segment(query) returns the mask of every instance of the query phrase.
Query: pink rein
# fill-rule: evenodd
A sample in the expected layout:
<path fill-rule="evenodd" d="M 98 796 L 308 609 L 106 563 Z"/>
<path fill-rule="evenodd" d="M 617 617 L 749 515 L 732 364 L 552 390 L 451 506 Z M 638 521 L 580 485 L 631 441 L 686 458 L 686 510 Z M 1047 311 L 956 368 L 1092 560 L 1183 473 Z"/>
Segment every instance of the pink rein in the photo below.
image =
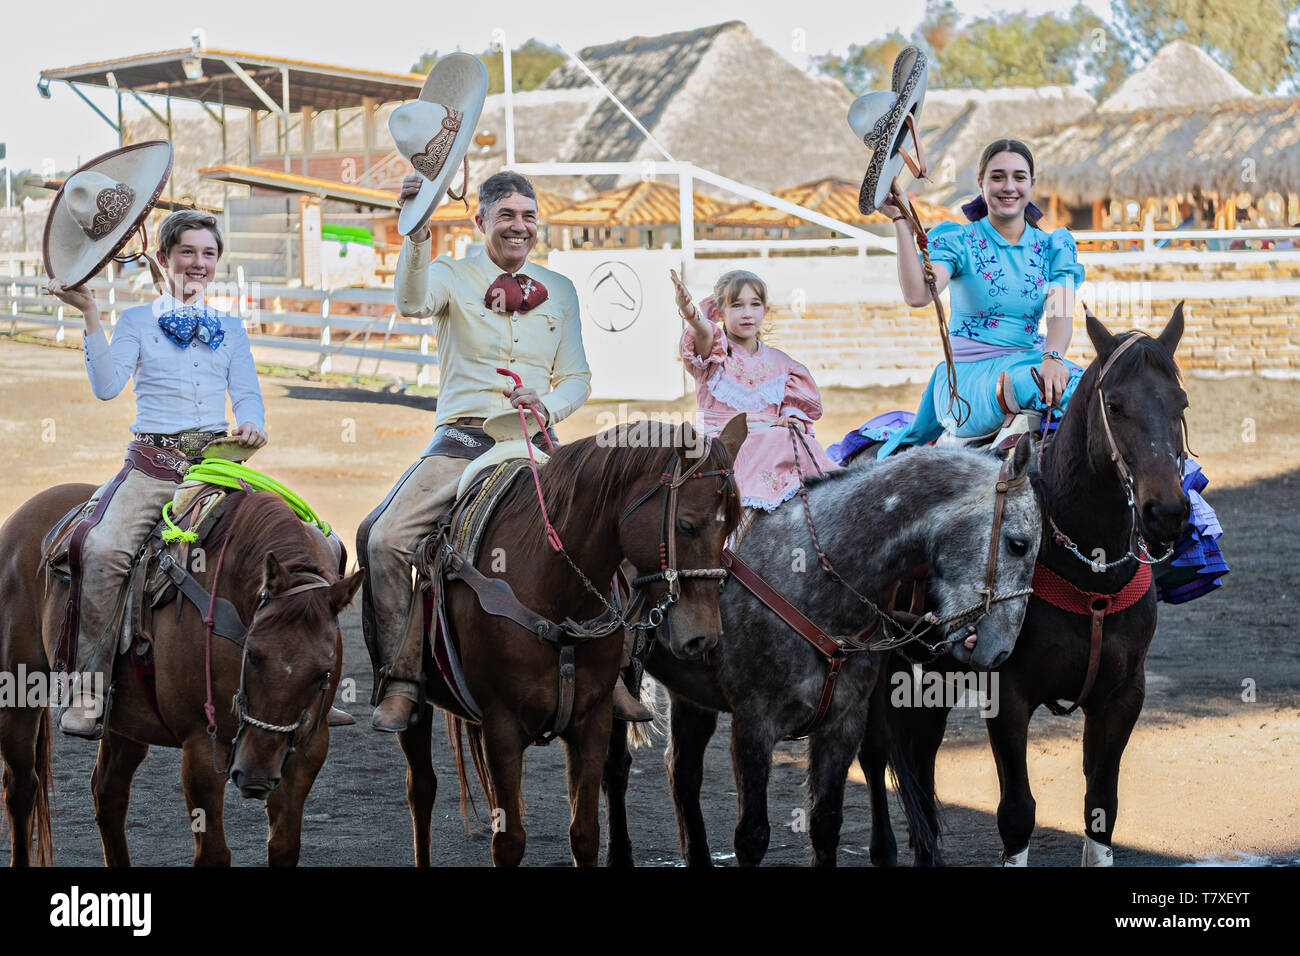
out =
<path fill-rule="evenodd" d="M 554 551 L 563 551 L 563 545 L 558 533 L 550 522 L 543 496 L 538 469 L 535 459 L 525 409 L 531 411 L 540 429 L 549 451 L 555 448 L 546 430 L 546 426 L 536 408 L 531 406 L 516 406 L 530 463 L 530 468 L 535 485 L 546 531 L 546 538 Z M 504 368 L 496 368 L 498 373 L 512 378 L 516 388 L 522 388 L 522 379 L 519 374 Z"/>

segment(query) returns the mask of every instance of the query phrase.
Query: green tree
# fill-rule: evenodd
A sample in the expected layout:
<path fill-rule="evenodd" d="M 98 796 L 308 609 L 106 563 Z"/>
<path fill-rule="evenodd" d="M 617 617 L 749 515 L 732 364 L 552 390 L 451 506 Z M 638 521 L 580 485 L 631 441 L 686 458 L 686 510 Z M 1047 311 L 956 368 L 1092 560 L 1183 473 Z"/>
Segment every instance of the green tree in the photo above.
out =
<path fill-rule="evenodd" d="M 1102 97 L 1129 73 L 1131 57 L 1127 46 L 1111 27 L 1080 3 L 1063 16 L 1055 14 L 998 13 L 964 23 L 951 0 L 928 0 L 924 19 L 909 37 L 897 32 L 863 45 L 852 45 L 844 57 L 829 55 L 813 58 L 818 69 L 841 80 L 856 92 L 885 86 L 896 54 L 907 45 L 917 45 L 931 56 L 929 85 L 934 88 L 985 88 L 1008 86 L 1070 85 L 1080 80 L 1091 80 L 1094 94 Z"/>
<path fill-rule="evenodd" d="M 1269 93 L 1289 87 L 1294 89 L 1300 73 L 1300 20 L 1292 0 L 1125 0 L 1112 0 L 1112 12 L 1117 29 L 1142 63 L 1169 42 L 1181 39 L 1200 47 L 1213 56 L 1244 85 L 1255 92 Z"/>
<path fill-rule="evenodd" d="M 524 91 L 536 88 L 554 69 L 565 61 L 564 55 L 533 38 L 512 52 L 512 78 L 515 91 Z M 487 68 L 489 76 L 489 93 L 499 93 L 504 91 L 504 57 L 499 50 L 487 50 L 477 55 Z M 411 67 L 409 72 L 427 74 L 439 57 L 435 50 L 423 54 Z"/>
<path fill-rule="evenodd" d="M 851 90 L 858 93 L 887 85 L 895 58 L 907 46 L 915 44 L 934 59 L 957 33 L 961 17 L 952 0 L 927 0 L 924 18 L 910 37 L 896 30 L 884 37 L 861 45 L 852 43 L 843 57 L 829 54 L 811 57 L 812 64 L 822 73 L 838 78 Z M 931 76 L 934 77 L 934 62 L 931 63 Z"/>

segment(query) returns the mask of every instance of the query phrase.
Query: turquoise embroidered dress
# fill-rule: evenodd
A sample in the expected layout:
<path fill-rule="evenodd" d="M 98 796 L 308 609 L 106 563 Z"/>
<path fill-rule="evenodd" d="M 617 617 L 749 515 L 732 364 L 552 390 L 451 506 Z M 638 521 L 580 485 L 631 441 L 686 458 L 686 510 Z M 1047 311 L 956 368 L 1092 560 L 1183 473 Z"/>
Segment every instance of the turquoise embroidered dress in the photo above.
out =
<path fill-rule="evenodd" d="M 967 224 L 941 223 L 928 232 L 930 258 L 948 269 L 951 310 L 949 321 L 960 396 L 971 405 L 971 417 L 960 426 L 948 419 L 949 391 L 945 367 L 940 364 L 932 375 L 912 425 L 891 438 L 878 452 L 882 459 L 904 445 L 926 444 L 938 437 L 948 425 L 960 437 L 975 437 L 997 430 L 1005 415 L 996 399 L 996 383 L 1002 371 L 1009 371 L 1015 396 L 1022 408 L 1046 411 L 1031 372 L 1041 364 L 1044 336 L 1038 331 L 1049 289 L 1059 285 L 1074 289 L 1085 279 L 1072 235 L 1064 228 L 1047 233 L 1027 223 L 1019 240 L 1013 244 L 994 229 L 986 217 Z M 1059 405 L 1065 408 L 1083 370 L 1067 361 L 1070 377 Z"/>

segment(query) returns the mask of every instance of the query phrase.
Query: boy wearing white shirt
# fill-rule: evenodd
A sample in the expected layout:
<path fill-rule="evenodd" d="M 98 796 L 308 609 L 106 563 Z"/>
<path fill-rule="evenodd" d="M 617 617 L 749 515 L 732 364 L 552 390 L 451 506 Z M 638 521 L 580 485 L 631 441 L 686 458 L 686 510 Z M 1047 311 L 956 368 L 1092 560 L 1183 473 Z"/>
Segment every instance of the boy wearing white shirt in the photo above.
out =
<path fill-rule="evenodd" d="M 86 327 L 84 343 L 86 367 L 94 395 L 104 401 L 116 397 L 131 379 L 138 407 L 124 469 L 102 489 L 94 512 L 75 530 L 68 549 L 73 573 L 68 612 L 58 646 L 59 669 L 84 675 L 111 670 L 116 635 L 112 633 L 118 593 L 139 548 L 192 461 L 197 461 L 206 442 L 226 434 L 225 399 L 228 391 L 238 426 L 230 434 L 251 448 L 266 445 L 265 412 L 248 338 L 239 319 L 204 305 L 204 296 L 224 248 L 215 216 L 186 209 L 170 214 L 159 229 L 157 260 L 169 288 L 153 303 L 124 310 L 108 342 L 93 297 L 83 289 L 69 290 L 59 279 L 50 281 L 50 292 L 83 314 Z M 101 683 L 91 681 L 64 712 L 59 725 L 65 733 L 94 738 L 101 734 L 102 703 L 92 690 Z"/>

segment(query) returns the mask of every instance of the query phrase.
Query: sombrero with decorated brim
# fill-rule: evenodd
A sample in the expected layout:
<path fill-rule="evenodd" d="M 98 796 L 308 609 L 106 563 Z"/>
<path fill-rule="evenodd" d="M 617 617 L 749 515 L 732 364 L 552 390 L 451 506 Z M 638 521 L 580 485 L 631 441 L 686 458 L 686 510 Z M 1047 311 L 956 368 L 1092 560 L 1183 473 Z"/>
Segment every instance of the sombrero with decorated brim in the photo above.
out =
<path fill-rule="evenodd" d="M 409 235 L 422 227 L 451 184 L 470 147 L 487 93 L 489 81 L 487 70 L 477 57 L 463 53 L 452 53 L 438 60 L 426 78 L 418 98 L 397 108 L 389 118 L 389 128 L 398 150 L 424 179 L 418 194 L 402 204 L 397 227 L 402 235 Z"/>
<path fill-rule="evenodd" d="M 167 183 L 174 159 L 171 143 L 158 140 L 128 145 L 93 158 L 68 177 L 51 204 L 43 236 L 43 256 L 47 276 L 63 281 L 69 288 L 79 288 L 115 257 L 142 226 Z"/>
<path fill-rule="evenodd" d="M 888 197 L 891 183 L 906 165 L 918 179 L 926 176 L 916 129 L 927 86 L 928 65 L 926 56 L 917 47 L 908 47 L 899 54 L 894 64 L 890 91 L 876 91 L 859 96 L 850 107 L 848 121 L 855 134 L 867 147 L 871 154 L 859 197 L 859 208 L 865 215 L 874 212 Z M 915 161 L 904 151 L 909 139 L 919 158 Z"/>

